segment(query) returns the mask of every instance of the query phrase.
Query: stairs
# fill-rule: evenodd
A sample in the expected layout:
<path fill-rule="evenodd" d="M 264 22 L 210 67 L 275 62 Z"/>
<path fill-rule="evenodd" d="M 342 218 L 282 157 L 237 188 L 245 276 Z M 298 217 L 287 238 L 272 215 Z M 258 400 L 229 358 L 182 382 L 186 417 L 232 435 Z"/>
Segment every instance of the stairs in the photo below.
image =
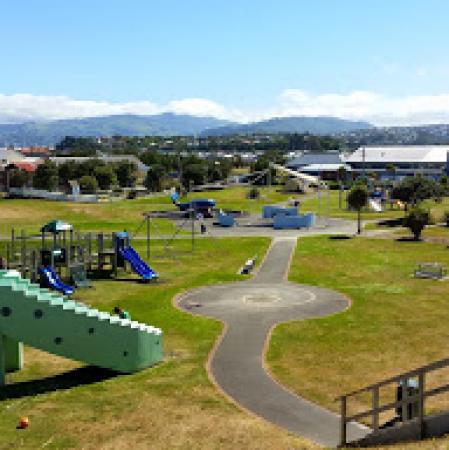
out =
<path fill-rule="evenodd" d="M 160 329 L 113 315 L 91 308 L 85 304 L 68 299 L 21 278 L 19 272 L 2 270 L 0 274 L 0 337 L 3 337 L 3 342 L 9 343 L 9 351 L 5 351 L 7 344 L 0 351 L 0 357 L 3 353 L 3 367 L 18 366 L 8 360 L 14 357 L 11 347 L 11 342 L 22 342 L 30 346 L 64 357 L 124 373 L 130 373 L 153 365 L 163 359 L 163 334 Z"/>

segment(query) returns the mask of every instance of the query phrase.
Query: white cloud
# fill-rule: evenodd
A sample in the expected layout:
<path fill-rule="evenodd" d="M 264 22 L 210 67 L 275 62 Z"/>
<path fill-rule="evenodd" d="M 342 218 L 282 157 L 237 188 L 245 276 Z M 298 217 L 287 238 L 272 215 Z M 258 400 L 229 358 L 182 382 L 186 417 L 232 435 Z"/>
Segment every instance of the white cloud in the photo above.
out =
<path fill-rule="evenodd" d="M 449 94 L 395 97 L 382 95 L 367 91 L 355 91 L 348 94 L 328 94 L 312 95 L 301 90 L 290 89 L 284 91 L 281 95 L 281 102 L 275 113 L 281 116 L 297 115 L 320 116 L 331 116 L 354 120 L 364 120 L 379 125 L 413 125 L 435 123 L 449 123 Z"/>
<path fill-rule="evenodd" d="M 327 93 L 315 95 L 299 89 L 288 89 L 283 91 L 273 106 L 267 110 L 255 111 L 227 107 L 206 98 L 190 98 L 175 100 L 163 105 L 147 101 L 117 103 L 102 101 L 76 100 L 65 96 L 39 96 L 28 94 L 0 95 L 0 123 L 17 122 L 36 120 L 49 120 L 123 114 L 151 115 L 167 112 L 200 116 L 210 116 L 242 122 L 254 121 L 274 117 L 299 116 L 331 116 L 354 120 L 365 120 L 378 125 L 412 125 L 432 123 L 449 123 L 449 94 L 394 97 L 367 91 L 355 91 L 344 94 Z"/>

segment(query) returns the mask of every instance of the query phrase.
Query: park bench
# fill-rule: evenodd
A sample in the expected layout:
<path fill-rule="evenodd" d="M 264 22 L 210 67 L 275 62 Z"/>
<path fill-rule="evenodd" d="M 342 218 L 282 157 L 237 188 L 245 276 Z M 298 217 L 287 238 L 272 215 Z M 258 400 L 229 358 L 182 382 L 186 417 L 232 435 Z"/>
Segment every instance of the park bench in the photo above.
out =
<path fill-rule="evenodd" d="M 414 278 L 438 279 L 440 280 L 446 277 L 447 273 L 447 268 L 440 263 L 432 262 L 420 262 L 414 272 Z"/>
<path fill-rule="evenodd" d="M 242 274 L 250 274 L 254 268 L 257 259 L 257 255 L 254 256 L 254 257 L 247 260 L 244 265 L 240 270 L 239 273 Z"/>

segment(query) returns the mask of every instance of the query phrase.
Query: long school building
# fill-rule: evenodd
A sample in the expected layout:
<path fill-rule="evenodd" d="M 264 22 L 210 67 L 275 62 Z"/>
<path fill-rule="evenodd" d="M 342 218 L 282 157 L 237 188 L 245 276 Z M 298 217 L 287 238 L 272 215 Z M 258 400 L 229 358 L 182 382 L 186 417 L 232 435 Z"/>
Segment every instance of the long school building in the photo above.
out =
<path fill-rule="evenodd" d="M 448 173 L 448 161 L 449 145 L 434 145 L 412 146 L 408 146 L 381 146 L 377 147 L 371 146 L 361 147 L 346 158 L 346 164 L 351 166 L 355 176 L 372 173 L 374 173 L 381 179 L 402 178 L 408 176 L 413 176 L 418 174 L 437 179 Z"/>

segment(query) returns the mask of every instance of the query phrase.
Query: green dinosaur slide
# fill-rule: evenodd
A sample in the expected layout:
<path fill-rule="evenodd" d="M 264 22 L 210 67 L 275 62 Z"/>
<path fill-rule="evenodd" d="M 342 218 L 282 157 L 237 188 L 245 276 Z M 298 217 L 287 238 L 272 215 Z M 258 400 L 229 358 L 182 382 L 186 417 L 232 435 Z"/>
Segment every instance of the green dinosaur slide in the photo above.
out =
<path fill-rule="evenodd" d="M 153 365 L 163 359 L 163 335 L 160 329 L 96 310 L 81 303 L 70 300 L 21 278 L 19 272 L 0 270 L 0 385 L 5 383 L 5 372 L 21 369 L 23 365 L 23 343 L 51 353 L 90 364 L 124 373 L 130 373 Z"/>

